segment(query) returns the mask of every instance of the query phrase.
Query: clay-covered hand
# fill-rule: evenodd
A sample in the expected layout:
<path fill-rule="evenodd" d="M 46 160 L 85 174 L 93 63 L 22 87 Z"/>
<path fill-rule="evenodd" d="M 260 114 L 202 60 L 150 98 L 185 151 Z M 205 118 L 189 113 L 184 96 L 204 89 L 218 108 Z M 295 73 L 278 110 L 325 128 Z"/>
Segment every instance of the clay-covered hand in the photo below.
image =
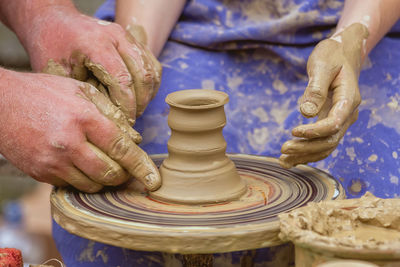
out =
<path fill-rule="evenodd" d="M 142 114 L 150 100 L 154 97 L 160 84 L 161 72 L 161 65 L 152 54 L 146 45 L 136 40 L 131 34 L 124 30 L 117 24 L 100 20 L 81 14 L 72 6 L 50 6 L 35 10 L 30 21 L 29 31 L 25 33 L 24 44 L 29 54 L 33 70 L 58 75 L 71 77 L 83 81 L 89 82 L 100 89 L 104 94 L 108 95 L 114 104 L 120 108 L 127 117 L 132 126 L 135 121 L 136 117 Z"/>
<path fill-rule="evenodd" d="M 307 70 L 309 78 L 309 83 L 300 101 L 300 110 L 304 117 L 313 117 L 318 116 L 317 122 L 298 126 L 292 130 L 292 136 L 299 137 L 285 142 L 282 147 L 280 161 L 281 166 L 288 168 L 300 164 L 318 161 L 327 157 L 336 148 L 349 126 L 356 121 L 358 114 L 358 107 L 361 101 L 358 82 L 365 41 L 368 35 L 367 27 L 356 22 L 334 36 L 319 43 L 315 48 L 309 58 L 307 65 Z"/>
<path fill-rule="evenodd" d="M 15 165 L 30 176 L 38 180 L 60 186 L 69 184 L 85 192 L 96 192 L 106 185 L 118 185 L 125 182 L 132 176 L 142 181 L 149 190 L 156 190 L 160 185 L 161 181 L 157 168 L 145 152 L 134 143 L 141 137 L 136 134 L 128 123 L 123 113 L 105 96 L 94 87 L 88 84 L 73 79 L 44 74 L 19 73 L 5 70 L 1 70 L 2 83 L 0 87 L 2 98 L 0 105 L 0 152 Z"/>

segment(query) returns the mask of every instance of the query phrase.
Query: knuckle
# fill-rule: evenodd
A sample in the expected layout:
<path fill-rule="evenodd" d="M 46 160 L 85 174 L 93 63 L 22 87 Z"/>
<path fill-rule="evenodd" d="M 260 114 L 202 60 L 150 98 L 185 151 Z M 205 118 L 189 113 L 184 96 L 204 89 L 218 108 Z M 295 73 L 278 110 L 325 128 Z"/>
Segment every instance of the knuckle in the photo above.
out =
<path fill-rule="evenodd" d="M 123 85 L 130 86 L 132 83 L 132 78 L 131 74 L 127 71 L 121 71 L 117 73 L 116 72 L 115 77 L 119 83 Z"/>
<path fill-rule="evenodd" d="M 97 121 L 97 116 L 99 116 L 99 112 L 97 108 L 96 108 L 93 103 L 93 106 L 89 106 L 81 110 L 81 113 L 76 116 L 75 120 L 78 125 L 84 125 L 88 123 L 92 123 L 93 121 Z"/>
<path fill-rule="evenodd" d="M 149 86 L 152 88 L 154 87 L 155 79 L 155 73 L 153 71 L 147 70 L 146 70 L 143 76 L 143 81 L 144 85 Z"/>
<path fill-rule="evenodd" d="M 129 150 L 129 144 L 126 139 L 124 135 L 119 135 L 118 137 L 114 139 L 114 140 L 111 144 L 110 156 L 117 161 L 123 159 L 127 154 Z"/>
<path fill-rule="evenodd" d="M 86 121 L 91 119 L 94 113 L 91 105 L 88 105 L 89 102 L 86 101 L 74 106 L 69 109 L 65 115 L 64 119 L 62 119 L 62 132 L 71 132 L 71 129 L 75 129 L 79 128 L 81 124 L 86 122 Z"/>
<path fill-rule="evenodd" d="M 122 169 L 121 168 L 113 167 L 109 167 L 109 169 L 108 169 L 104 172 L 102 181 L 104 181 L 104 184 L 107 185 L 115 185 L 119 184 L 124 175 L 124 173 Z"/>
<path fill-rule="evenodd" d="M 53 135 L 48 138 L 47 148 L 49 153 L 52 155 L 57 155 L 61 157 L 68 155 L 65 153 L 69 153 L 75 151 L 79 148 L 80 142 L 80 140 L 77 134 L 79 130 L 78 129 L 72 130 L 70 130 L 74 128 L 63 128 L 61 131 Z M 55 160 L 55 157 L 53 157 L 53 160 Z"/>
<path fill-rule="evenodd" d="M 61 168 L 61 163 L 57 158 L 53 156 L 48 153 L 44 153 L 44 154 L 36 156 L 36 160 L 33 165 L 31 170 L 30 173 L 32 175 L 39 178 L 41 177 L 45 177 L 54 175 L 60 172 Z"/>
<path fill-rule="evenodd" d="M 329 129 L 331 134 L 335 134 L 338 133 L 342 126 L 342 120 L 340 118 L 336 118 Z"/>
<path fill-rule="evenodd" d="M 125 115 L 122 111 L 122 110 L 117 108 L 113 110 L 112 118 L 116 121 L 120 123 L 122 123 L 126 120 L 126 116 Z"/>
<path fill-rule="evenodd" d="M 321 86 L 313 84 L 309 84 L 307 88 L 307 92 L 310 97 L 319 99 L 323 99 L 325 96 L 321 87 Z"/>
<path fill-rule="evenodd" d="M 111 23 L 109 26 L 110 29 L 111 27 L 112 31 L 113 32 L 117 34 L 121 34 L 125 35 L 125 32 L 121 25 L 120 25 L 116 23 Z"/>
<path fill-rule="evenodd" d="M 62 151 L 66 151 L 70 149 L 70 145 L 68 141 L 64 139 L 60 138 L 55 138 L 51 140 L 50 141 L 49 143 L 51 148 L 57 150 Z"/>

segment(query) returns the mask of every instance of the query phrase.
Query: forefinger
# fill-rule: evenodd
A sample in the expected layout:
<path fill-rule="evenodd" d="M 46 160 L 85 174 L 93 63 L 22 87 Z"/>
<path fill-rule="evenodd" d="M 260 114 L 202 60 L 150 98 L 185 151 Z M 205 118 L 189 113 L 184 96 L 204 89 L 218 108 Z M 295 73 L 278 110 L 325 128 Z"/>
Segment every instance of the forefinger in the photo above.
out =
<path fill-rule="evenodd" d="M 334 89 L 333 98 L 333 105 L 329 112 L 327 117 L 318 121 L 314 123 L 299 126 L 293 129 L 292 132 L 293 136 L 305 138 L 317 138 L 329 136 L 336 134 L 340 130 L 351 115 L 356 107 L 353 96 L 351 90 L 345 89 L 346 85 L 340 85 L 339 87 Z"/>

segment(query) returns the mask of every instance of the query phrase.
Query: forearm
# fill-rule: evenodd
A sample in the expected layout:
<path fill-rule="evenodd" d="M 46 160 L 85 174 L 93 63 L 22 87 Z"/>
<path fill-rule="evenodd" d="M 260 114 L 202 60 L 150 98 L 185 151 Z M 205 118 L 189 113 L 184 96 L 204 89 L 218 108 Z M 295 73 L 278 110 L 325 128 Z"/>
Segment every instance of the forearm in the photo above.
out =
<path fill-rule="evenodd" d="M 354 23 L 359 23 L 363 24 L 367 27 L 369 34 L 365 42 L 362 57 L 364 59 L 375 46 L 397 21 L 400 17 L 400 0 L 346 0 L 345 3 L 341 18 L 339 21 L 335 35 L 347 27 Z"/>
<path fill-rule="evenodd" d="M 49 7 L 56 9 L 76 9 L 71 1 L 71 0 L 14 0 L 15 1 L 0 0 L 0 20 L 12 30 L 14 31 L 24 46 L 26 45 L 29 33 L 33 31 L 36 24 L 33 24 L 33 20 L 36 18 L 40 18 L 40 13 L 45 9 Z"/>
<path fill-rule="evenodd" d="M 147 35 L 148 44 L 152 52 L 157 56 L 159 55 L 181 13 L 186 1 L 184 0 L 148 0 L 144 1 L 138 0 L 117 0 L 116 9 L 116 22 L 119 24 L 125 29 L 133 23 L 143 26 Z"/>

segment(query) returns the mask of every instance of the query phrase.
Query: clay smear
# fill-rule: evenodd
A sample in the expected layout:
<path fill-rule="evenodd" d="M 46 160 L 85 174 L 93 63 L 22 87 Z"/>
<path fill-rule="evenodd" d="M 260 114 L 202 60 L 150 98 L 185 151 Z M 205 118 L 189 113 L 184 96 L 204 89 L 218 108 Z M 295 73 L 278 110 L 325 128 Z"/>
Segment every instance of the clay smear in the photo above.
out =
<path fill-rule="evenodd" d="M 289 213 L 280 215 L 281 223 L 281 232 L 280 237 L 284 240 L 289 240 L 302 246 L 313 247 L 324 246 L 322 247 L 364 249 L 380 251 L 400 249 L 400 199 L 380 199 L 367 192 L 362 198 L 337 201 L 328 201 L 320 203 L 309 203 L 306 207 L 300 208 Z"/>

